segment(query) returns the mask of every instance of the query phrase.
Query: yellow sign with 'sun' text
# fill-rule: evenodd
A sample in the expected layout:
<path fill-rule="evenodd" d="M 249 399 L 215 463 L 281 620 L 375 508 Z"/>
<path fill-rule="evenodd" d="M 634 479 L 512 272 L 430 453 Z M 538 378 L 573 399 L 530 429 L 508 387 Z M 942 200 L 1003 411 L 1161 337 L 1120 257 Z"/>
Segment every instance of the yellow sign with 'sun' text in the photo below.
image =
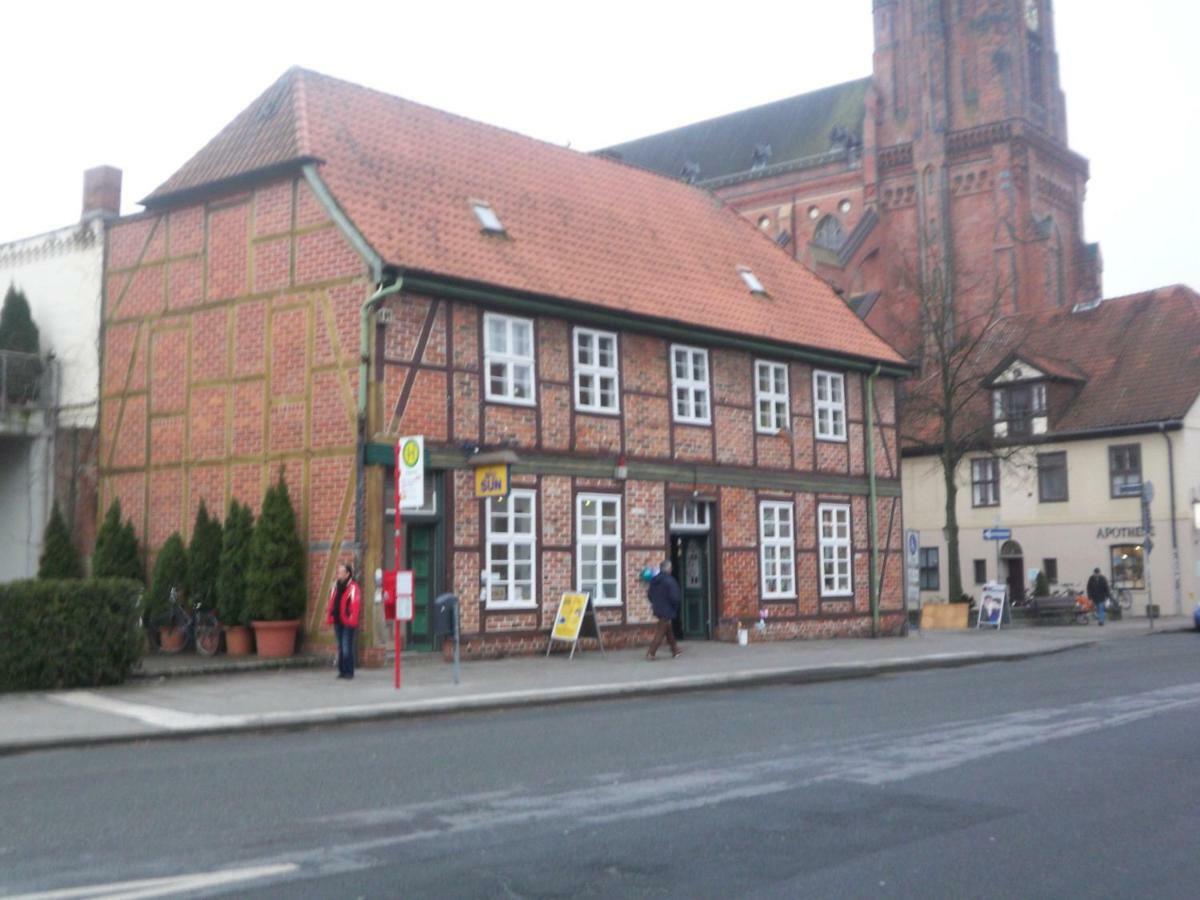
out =
<path fill-rule="evenodd" d="M 509 465 L 504 463 L 477 466 L 475 470 L 475 496 L 479 498 L 494 497 L 506 497 L 509 491 Z"/>

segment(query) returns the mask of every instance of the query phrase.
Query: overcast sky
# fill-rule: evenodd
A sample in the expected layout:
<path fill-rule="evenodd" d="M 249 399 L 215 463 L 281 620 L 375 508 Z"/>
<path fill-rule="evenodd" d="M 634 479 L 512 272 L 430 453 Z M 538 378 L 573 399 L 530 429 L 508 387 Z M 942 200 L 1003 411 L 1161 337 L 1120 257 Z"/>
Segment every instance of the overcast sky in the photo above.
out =
<path fill-rule="evenodd" d="M 587 150 L 870 74 L 872 50 L 871 0 L 804 0 L 713 3 L 611 0 L 604 3 L 544 2 L 307 2 L 86 2 L 5 2 L 0 76 L 0 243 L 67 225 L 79 215 L 82 170 L 107 163 L 124 169 L 124 212 L 164 180 L 288 67 L 297 64 L 540 138 Z M 1086 207 L 1086 239 L 1101 241 L 1108 297 L 1181 281 L 1200 289 L 1200 254 L 1192 224 L 1200 196 L 1192 163 L 1200 148 L 1200 63 L 1195 44 L 1200 28 L 1200 7 L 1184 0 L 1056 0 L 1058 46 L 1072 148 L 1092 160 L 1092 175 Z"/>

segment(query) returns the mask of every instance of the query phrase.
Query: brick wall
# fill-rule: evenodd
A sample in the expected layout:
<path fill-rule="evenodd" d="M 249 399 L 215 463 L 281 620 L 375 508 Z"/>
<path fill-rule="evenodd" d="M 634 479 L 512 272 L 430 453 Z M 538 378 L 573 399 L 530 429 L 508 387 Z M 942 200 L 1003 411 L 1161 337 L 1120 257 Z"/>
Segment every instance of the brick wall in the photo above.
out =
<path fill-rule="evenodd" d="M 358 307 L 372 289 L 364 265 L 302 181 L 286 179 L 252 190 L 115 222 L 108 233 L 99 472 L 101 509 L 119 496 L 151 558 L 173 530 L 188 537 L 200 498 L 220 517 L 234 498 L 258 510 L 265 485 L 284 471 L 308 549 L 310 628 L 317 617 L 340 547 L 352 540 L 357 367 Z M 420 397 L 446 390 L 436 384 L 422 385 Z"/>

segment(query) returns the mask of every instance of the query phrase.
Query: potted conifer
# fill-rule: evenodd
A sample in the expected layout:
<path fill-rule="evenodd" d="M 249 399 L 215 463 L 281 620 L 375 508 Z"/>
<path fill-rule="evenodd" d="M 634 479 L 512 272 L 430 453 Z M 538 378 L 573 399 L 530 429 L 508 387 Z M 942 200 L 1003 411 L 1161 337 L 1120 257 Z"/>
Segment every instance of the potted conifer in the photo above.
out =
<path fill-rule="evenodd" d="M 131 521 L 122 522 L 120 499 L 113 501 L 97 534 L 92 560 L 92 575 L 97 578 L 125 578 L 144 582 L 144 573 L 137 538 Z"/>
<path fill-rule="evenodd" d="M 292 655 L 295 649 L 297 632 L 306 606 L 306 596 L 303 549 L 298 535 L 295 513 L 291 503 L 286 483 L 281 472 L 278 482 L 267 490 L 259 519 L 254 525 L 246 574 L 246 614 L 254 631 L 258 655 L 265 657 L 284 657 Z"/>
<path fill-rule="evenodd" d="M 175 531 L 162 546 L 155 561 L 146 610 L 147 621 L 158 630 L 159 647 L 163 652 L 174 653 L 182 649 L 187 639 L 186 627 L 171 616 L 171 590 L 178 592 L 185 590 L 188 580 L 188 565 L 187 552 L 180 533 Z"/>
<path fill-rule="evenodd" d="M 251 652 L 251 636 L 246 617 L 246 577 L 254 523 L 253 514 L 249 506 L 240 504 L 236 500 L 231 502 L 224 528 L 216 587 L 217 613 L 224 630 L 227 653 L 231 656 L 245 656 Z"/>

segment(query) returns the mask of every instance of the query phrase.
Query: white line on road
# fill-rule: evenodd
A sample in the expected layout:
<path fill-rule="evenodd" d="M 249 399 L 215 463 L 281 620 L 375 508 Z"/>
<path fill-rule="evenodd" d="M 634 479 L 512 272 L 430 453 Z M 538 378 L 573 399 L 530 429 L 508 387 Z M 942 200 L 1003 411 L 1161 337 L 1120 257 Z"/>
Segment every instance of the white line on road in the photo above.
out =
<path fill-rule="evenodd" d="M 8 900 L 135 900 L 181 894 L 291 874 L 298 870 L 299 865 L 292 863 L 237 868 L 169 877 L 138 880 L 88 886 L 31 894 L 19 895 Z"/>

